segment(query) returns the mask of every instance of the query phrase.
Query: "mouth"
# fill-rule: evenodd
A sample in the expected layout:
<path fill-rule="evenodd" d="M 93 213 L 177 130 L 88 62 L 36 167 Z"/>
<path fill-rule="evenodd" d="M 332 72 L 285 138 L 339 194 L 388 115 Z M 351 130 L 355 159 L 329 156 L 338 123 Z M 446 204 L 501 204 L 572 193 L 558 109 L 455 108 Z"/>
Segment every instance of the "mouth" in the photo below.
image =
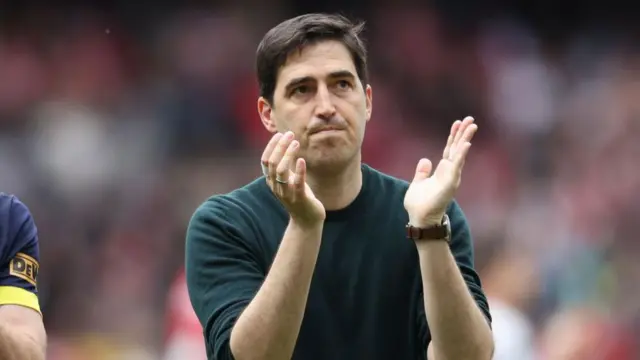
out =
<path fill-rule="evenodd" d="M 311 135 L 322 133 L 328 133 L 342 131 L 341 129 L 334 127 L 325 127 L 311 132 Z"/>

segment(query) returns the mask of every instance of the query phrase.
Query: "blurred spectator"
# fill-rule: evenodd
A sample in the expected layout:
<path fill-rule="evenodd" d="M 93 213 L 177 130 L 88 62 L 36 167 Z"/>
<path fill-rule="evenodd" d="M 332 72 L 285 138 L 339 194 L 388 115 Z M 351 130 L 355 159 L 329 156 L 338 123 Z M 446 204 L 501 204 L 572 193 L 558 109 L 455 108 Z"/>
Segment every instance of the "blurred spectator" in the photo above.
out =
<path fill-rule="evenodd" d="M 181 270 L 176 277 L 170 289 L 168 300 L 166 331 L 163 360 L 197 359 L 206 359 L 206 352 L 202 326 L 200 324 L 192 307 L 187 290 L 186 281 L 184 270 Z"/>
<path fill-rule="evenodd" d="M 532 360 L 536 359 L 535 338 L 535 330 L 533 322 L 529 319 L 528 314 L 531 305 L 535 302 L 540 290 L 538 275 L 530 257 L 511 248 L 504 248 L 491 244 L 494 248 L 491 255 L 486 255 L 488 264 L 481 269 L 481 273 L 492 316 L 492 323 L 495 345 L 494 360 L 507 360 L 511 359 Z"/>

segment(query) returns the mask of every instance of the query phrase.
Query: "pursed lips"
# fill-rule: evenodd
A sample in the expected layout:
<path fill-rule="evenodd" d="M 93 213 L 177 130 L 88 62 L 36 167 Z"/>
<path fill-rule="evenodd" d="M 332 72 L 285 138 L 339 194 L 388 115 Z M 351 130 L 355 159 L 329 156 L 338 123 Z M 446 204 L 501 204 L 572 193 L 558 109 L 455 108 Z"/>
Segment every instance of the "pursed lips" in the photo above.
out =
<path fill-rule="evenodd" d="M 329 127 L 324 127 L 322 128 L 311 132 L 312 136 L 314 134 L 333 131 L 338 131 L 343 130 L 336 127 L 331 127 L 331 126 Z"/>

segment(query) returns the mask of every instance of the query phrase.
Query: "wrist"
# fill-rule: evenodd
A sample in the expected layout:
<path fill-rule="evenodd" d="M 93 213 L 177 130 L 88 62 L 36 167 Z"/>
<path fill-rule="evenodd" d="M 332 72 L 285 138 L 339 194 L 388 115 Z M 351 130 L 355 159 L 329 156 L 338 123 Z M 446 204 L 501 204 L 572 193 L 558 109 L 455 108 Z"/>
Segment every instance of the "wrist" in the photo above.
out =
<path fill-rule="evenodd" d="M 291 217 L 289 223 L 289 227 L 295 230 L 307 233 L 319 232 L 320 233 L 323 231 L 324 221 L 306 221 L 299 219 Z"/>
<path fill-rule="evenodd" d="M 430 254 L 439 254 L 450 253 L 450 247 L 448 242 L 444 241 L 414 241 L 419 256 L 424 256 Z"/>
<path fill-rule="evenodd" d="M 409 216 L 409 224 L 415 227 L 420 228 L 426 228 L 434 226 L 437 226 L 441 225 L 444 217 L 444 214 L 440 215 L 432 215 L 424 217 L 419 217 Z"/>

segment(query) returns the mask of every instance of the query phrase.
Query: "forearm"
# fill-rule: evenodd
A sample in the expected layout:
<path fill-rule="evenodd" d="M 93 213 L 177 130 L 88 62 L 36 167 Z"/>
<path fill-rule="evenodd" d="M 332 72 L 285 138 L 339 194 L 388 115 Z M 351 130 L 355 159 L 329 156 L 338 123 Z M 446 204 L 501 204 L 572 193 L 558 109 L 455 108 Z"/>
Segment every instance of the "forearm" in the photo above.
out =
<path fill-rule="evenodd" d="M 0 360 L 45 360 L 45 352 L 44 345 L 39 343 L 36 339 L 31 338 L 28 334 L 20 332 L 19 327 L 16 328 L 4 323 L 0 323 Z"/>
<path fill-rule="evenodd" d="M 254 298 L 241 315 L 232 330 L 230 344 L 233 355 L 237 360 L 256 359 L 286 359 L 291 358 L 301 325 L 305 309 L 311 281 L 320 247 L 322 232 L 322 223 L 311 229 L 301 227 L 291 221 L 286 230 L 281 243 L 270 270 L 264 282 Z"/>
<path fill-rule="evenodd" d="M 429 360 L 451 360 L 466 359 L 490 360 L 493 350 L 493 341 L 490 328 L 482 312 L 474 301 L 446 242 L 432 241 L 432 242 L 418 244 L 418 249 L 424 293 L 425 310 L 431 334 L 431 346 L 435 354 L 435 359 Z"/>

